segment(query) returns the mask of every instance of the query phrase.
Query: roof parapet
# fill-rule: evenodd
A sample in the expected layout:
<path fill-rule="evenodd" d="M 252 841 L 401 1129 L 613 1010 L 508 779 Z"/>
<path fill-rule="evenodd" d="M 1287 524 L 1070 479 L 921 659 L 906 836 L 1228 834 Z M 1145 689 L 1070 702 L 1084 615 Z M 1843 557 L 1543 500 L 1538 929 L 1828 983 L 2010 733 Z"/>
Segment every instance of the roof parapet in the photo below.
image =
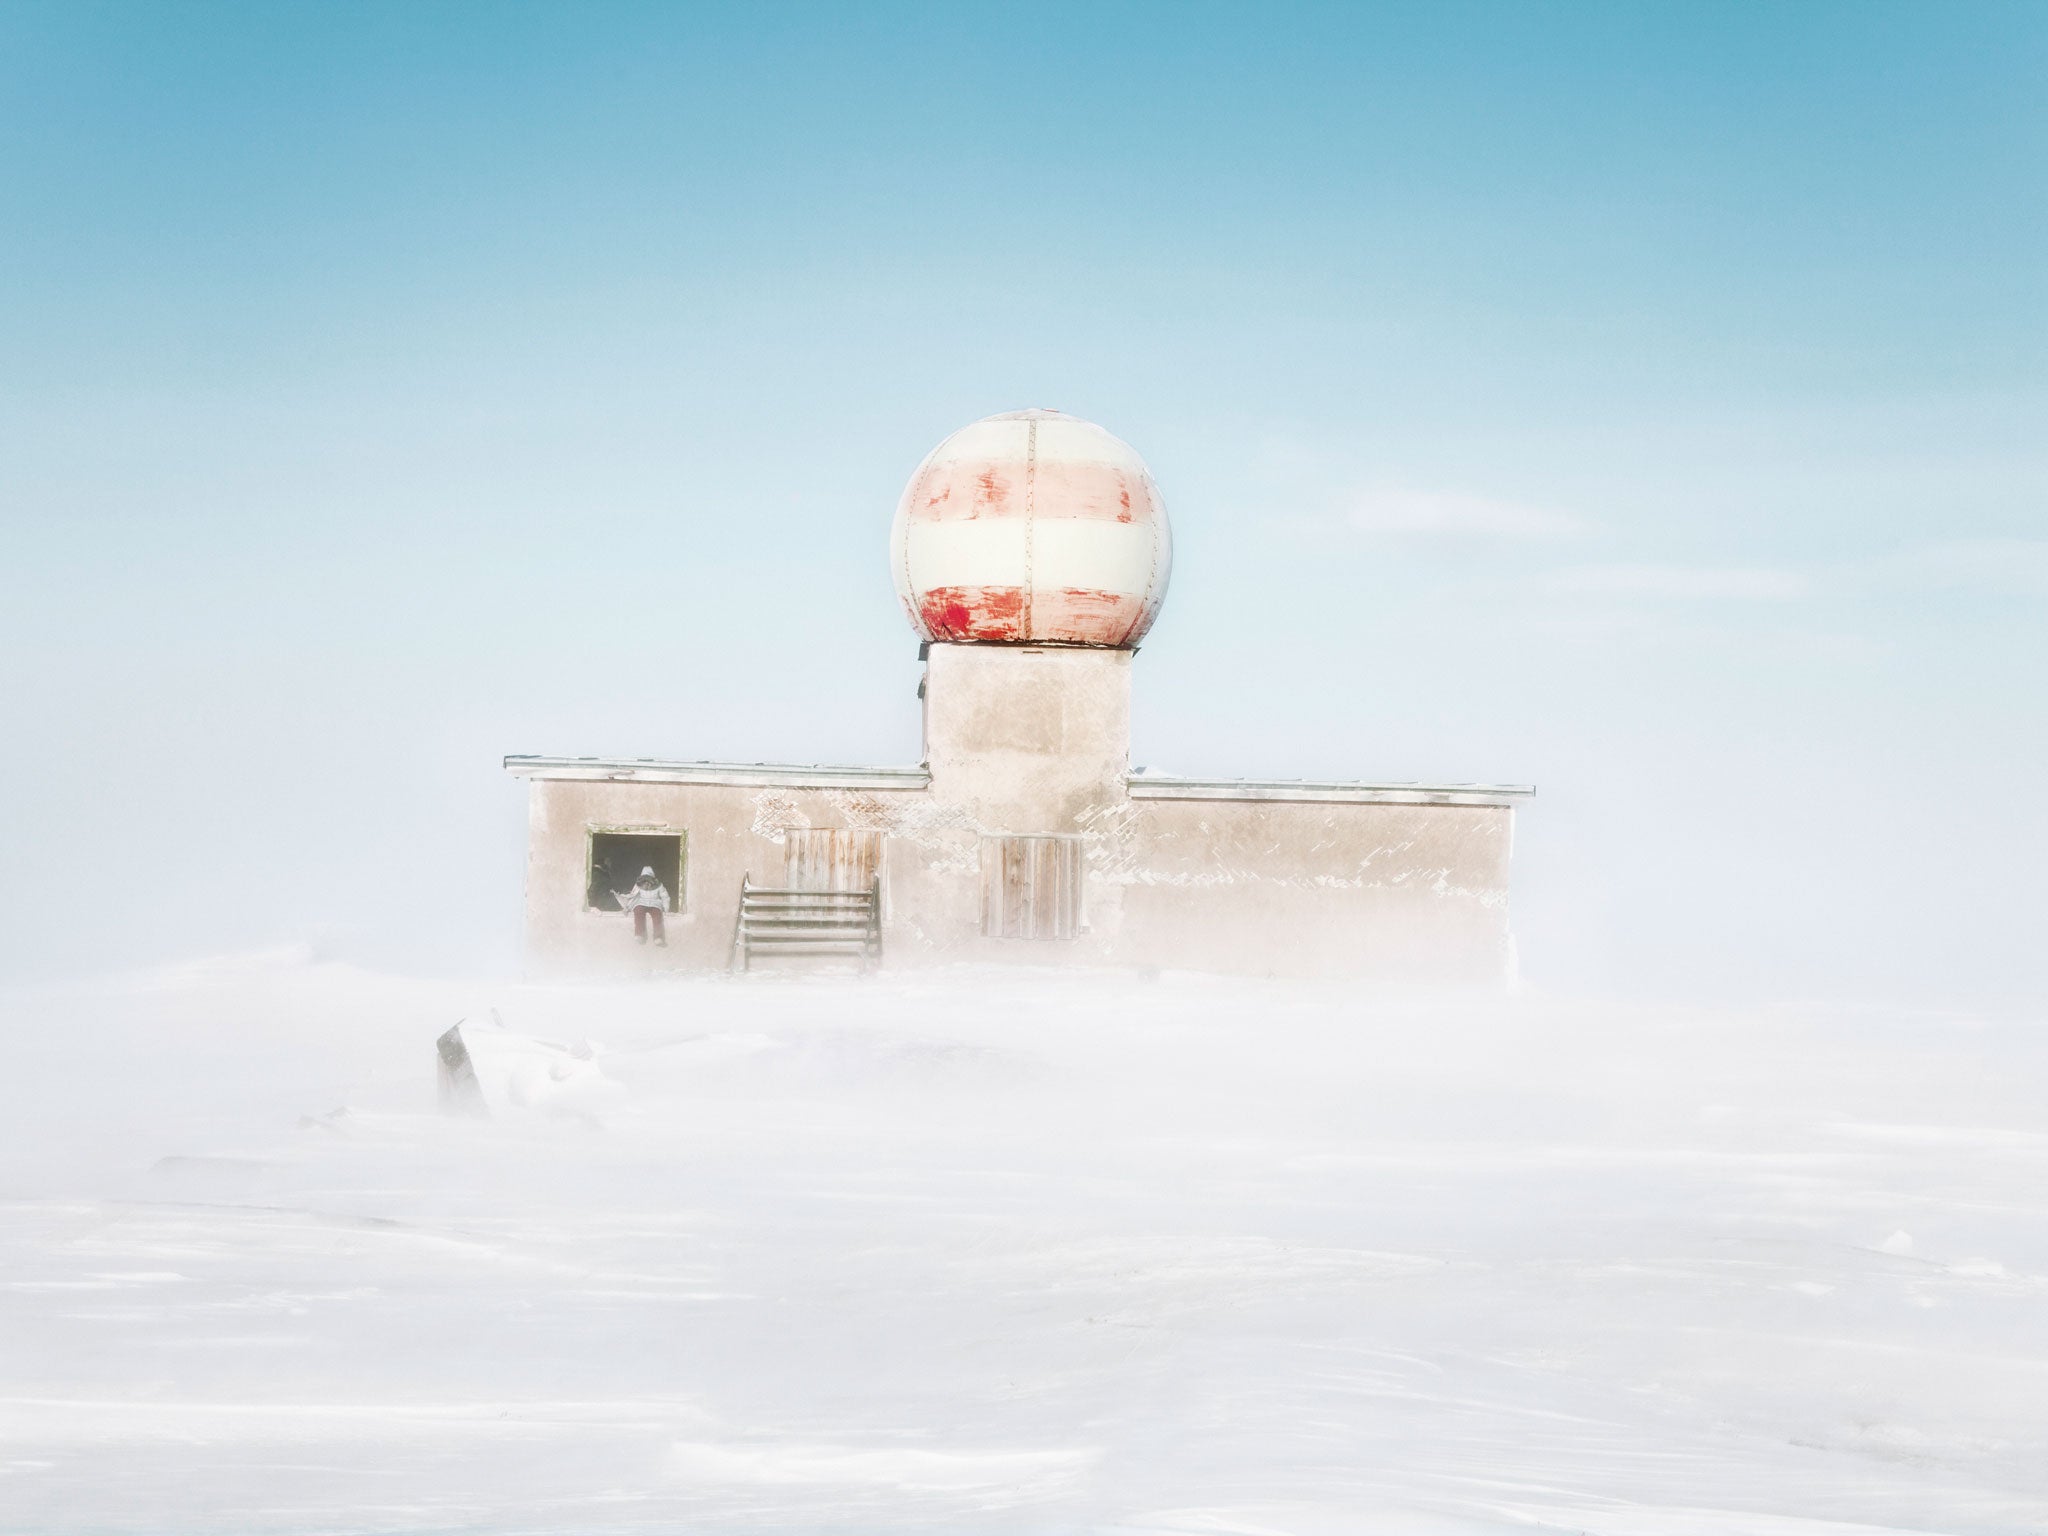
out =
<path fill-rule="evenodd" d="M 502 765 L 509 774 L 529 779 L 713 784 L 800 788 L 847 788 L 912 791 L 928 788 L 931 774 L 924 767 L 871 767 L 820 765 L 754 764 L 509 754 Z"/>
<path fill-rule="evenodd" d="M 928 788 L 932 777 L 926 767 L 867 767 L 523 755 L 507 755 L 502 766 L 515 777 L 548 780 L 689 783 L 798 788 L 848 788 L 914 792 Z M 1197 778 L 1138 770 L 1127 777 L 1132 799 L 1466 805 L 1506 807 L 1535 797 L 1535 786 L 1352 781 Z"/>
<path fill-rule="evenodd" d="M 1488 806 L 1505 807 L 1535 797 L 1534 785 L 1387 783 L 1357 781 L 1220 779 L 1187 777 L 1142 771 L 1131 774 L 1128 788 L 1133 799 L 1304 802 Z"/>

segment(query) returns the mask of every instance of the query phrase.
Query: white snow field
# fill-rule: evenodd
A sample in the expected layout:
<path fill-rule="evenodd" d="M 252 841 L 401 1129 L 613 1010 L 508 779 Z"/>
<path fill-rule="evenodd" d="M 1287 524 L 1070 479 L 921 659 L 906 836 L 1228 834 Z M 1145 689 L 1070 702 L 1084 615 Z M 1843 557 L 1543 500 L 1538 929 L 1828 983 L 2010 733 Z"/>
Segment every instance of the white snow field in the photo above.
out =
<path fill-rule="evenodd" d="M 0 1178 L 0 1527 L 11 1532 L 942 1532 L 1702 1536 L 2048 1532 L 2048 1040 L 2038 1022 L 1819 1008 L 1738 1013 L 1516 997 L 1445 999 L 1265 983 L 973 971 L 910 977 L 651 981 L 613 987 L 466 986 L 386 978 L 282 954 L 103 984 L 7 994 Z M 494 1005 L 511 1032 L 597 1047 L 592 1068 L 518 1075 L 490 1120 L 440 1114 L 434 1094 L 435 1035 Z"/>

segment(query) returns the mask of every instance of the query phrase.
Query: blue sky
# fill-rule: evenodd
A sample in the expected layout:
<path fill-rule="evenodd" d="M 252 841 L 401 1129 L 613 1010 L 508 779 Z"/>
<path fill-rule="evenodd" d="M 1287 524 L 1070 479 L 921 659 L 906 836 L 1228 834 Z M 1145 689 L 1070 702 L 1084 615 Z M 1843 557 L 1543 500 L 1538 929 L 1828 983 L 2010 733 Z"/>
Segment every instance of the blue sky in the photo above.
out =
<path fill-rule="evenodd" d="M 506 750 L 885 762 L 916 758 L 915 646 L 892 599 L 883 551 L 896 493 L 931 442 L 980 414 L 1043 403 L 1099 419 L 1148 456 L 1174 512 L 1176 582 L 1138 670 L 1137 759 L 1177 771 L 1537 781 L 1517 850 L 1524 969 L 1556 986 L 2037 999 L 2048 984 L 2048 817 L 2030 783 L 2047 754 L 2048 8 L 1962 4 L 902 7 L 17 5 L 0 2 L 0 644 L 6 648 L 0 972 L 29 974 L 301 939 L 363 962 L 435 968 L 516 963 L 521 795 L 495 768 Z M 103 874 L 124 893 L 112 914 L 79 899 Z"/>

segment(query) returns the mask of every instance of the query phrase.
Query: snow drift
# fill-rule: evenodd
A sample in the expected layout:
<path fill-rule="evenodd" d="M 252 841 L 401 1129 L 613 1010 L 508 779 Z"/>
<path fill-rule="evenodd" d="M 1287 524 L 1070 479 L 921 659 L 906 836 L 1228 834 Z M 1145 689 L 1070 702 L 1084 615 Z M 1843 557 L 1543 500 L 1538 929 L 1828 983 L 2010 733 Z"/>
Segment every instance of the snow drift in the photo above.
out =
<path fill-rule="evenodd" d="M 2034 1532 L 2048 1526 L 2048 1127 L 2042 1033 L 2019 1022 L 1819 1009 L 1731 1014 L 1519 997 L 1473 1002 L 1262 983 L 1001 973 L 520 989 L 408 982 L 285 958 L 12 998 L 0 1184 L 0 1527 L 12 1531 L 1094 1531 L 1128 1533 L 1594 1532 L 1604 1536 L 1848 1536 L 1859 1531 Z M 440 1113 L 435 1042 L 460 1018 L 492 1115 Z"/>

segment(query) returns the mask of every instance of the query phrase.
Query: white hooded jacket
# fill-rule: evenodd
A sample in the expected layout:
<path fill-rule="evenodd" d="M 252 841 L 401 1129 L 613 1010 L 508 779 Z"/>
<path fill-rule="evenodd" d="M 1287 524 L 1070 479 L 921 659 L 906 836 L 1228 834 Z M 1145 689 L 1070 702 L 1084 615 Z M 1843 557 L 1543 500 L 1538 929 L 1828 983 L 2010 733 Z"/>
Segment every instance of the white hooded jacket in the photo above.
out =
<path fill-rule="evenodd" d="M 666 911 L 670 904 L 669 892 L 656 879 L 652 885 L 637 884 L 627 891 L 614 893 L 620 904 L 622 910 L 630 911 L 640 908 L 650 908 Z M 650 867 L 644 869 L 640 878 L 643 882 L 654 878 Z"/>

